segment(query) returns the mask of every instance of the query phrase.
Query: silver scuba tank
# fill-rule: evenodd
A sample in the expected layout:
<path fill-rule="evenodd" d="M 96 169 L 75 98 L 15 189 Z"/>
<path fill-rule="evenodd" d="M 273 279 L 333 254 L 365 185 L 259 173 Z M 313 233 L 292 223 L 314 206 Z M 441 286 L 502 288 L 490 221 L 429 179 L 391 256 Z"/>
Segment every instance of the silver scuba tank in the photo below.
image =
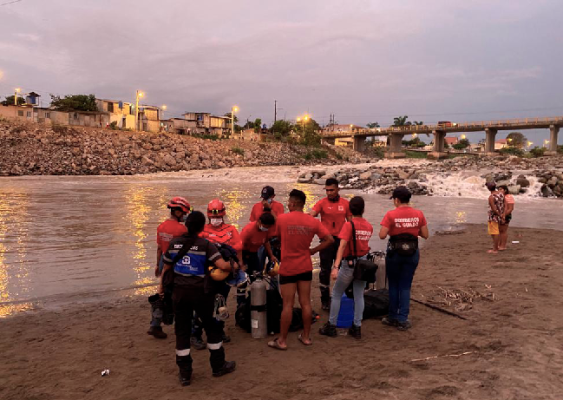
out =
<path fill-rule="evenodd" d="M 267 338 L 267 316 L 266 309 L 267 287 L 266 283 L 265 283 L 260 276 L 250 285 L 251 295 L 251 334 L 253 338 Z"/>

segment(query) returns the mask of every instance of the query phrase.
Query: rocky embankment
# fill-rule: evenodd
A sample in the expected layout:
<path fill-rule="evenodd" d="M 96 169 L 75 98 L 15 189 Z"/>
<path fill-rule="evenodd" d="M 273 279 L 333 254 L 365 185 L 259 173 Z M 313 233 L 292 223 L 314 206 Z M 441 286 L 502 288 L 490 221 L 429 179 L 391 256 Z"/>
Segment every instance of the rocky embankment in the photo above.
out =
<path fill-rule="evenodd" d="M 339 164 L 346 162 L 356 163 L 362 161 L 361 156 L 348 149 L 329 147 L 317 149 L 301 146 L 278 143 L 253 143 L 236 140 L 207 140 L 173 134 L 160 134 L 129 132 L 71 127 L 52 127 L 29 123 L 14 123 L 0 120 L 0 176 L 37 175 L 127 175 L 186 170 L 266 165 Z"/>
<path fill-rule="evenodd" d="M 410 160 L 390 165 L 384 160 L 375 163 L 366 168 L 345 168 L 329 173 L 325 170 L 315 170 L 303 172 L 298 179 L 298 183 L 315 183 L 323 186 L 327 178 L 333 177 L 339 180 L 341 187 L 349 189 L 361 189 L 382 194 L 390 194 L 397 185 L 405 185 L 416 195 L 429 195 L 442 194 L 463 196 L 461 190 L 483 190 L 485 182 L 494 181 L 499 185 L 506 184 L 511 194 L 563 198 L 563 157 L 522 158 L 497 156 L 499 157 L 460 157 L 443 161 L 430 161 Z M 457 192 L 448 189 L 452 187 L 456 188 Z"/>

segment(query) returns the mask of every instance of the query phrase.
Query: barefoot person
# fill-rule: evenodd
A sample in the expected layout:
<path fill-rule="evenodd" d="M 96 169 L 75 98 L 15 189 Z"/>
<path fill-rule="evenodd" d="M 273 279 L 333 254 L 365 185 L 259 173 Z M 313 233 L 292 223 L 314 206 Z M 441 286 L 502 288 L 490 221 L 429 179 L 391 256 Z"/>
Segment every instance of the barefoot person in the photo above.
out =
<path fill-rule="evenodd" d="M 386 271 L 389 287 L 389 316 L 382 319 L 382 323 L 389 326 L 393 326 L 400 330 L 407 330 L 412 326 L 408 318 L 410 309 L 410 292 L 415 272 L 419 262 L 418 236 L 427 239 L 429 235 L 426 219 L 422 212 L 409 206 L 411 195 L 410 191 L 404 186 L 399 186 L 393 192 L 392 197 L 395 209 L 387 212 L 382 220 L 379 236 L 382 240 L 389 236 L 386 258 Z"/>
<path fill-rule="evenodd" d="M 509 192 L 507 185 L 502 185 L 497 189 L 504 194 L 504 209 L 503 218 L 504 222 L 499 225 L 500 237 L 499 246 L 499 250 L 506 250 L 507 246 L 508 238 L 508 234 L 509 224 L 512 219 L 512 213 L 514 209 L 515 204 L 515 200 L 513 196 Z"/>
<path fill-rule="evenodd" d="M 330 276 L 339 246 L 339 242 L 338 235 L 347 219 L 351 218 L 349 207 L 349 202 L 339 196 L 339 184 L 337 180 L 333 178 L 326 179 L 325 188 L 327 196 L 316 203 L 310 213 L 314 217 L 320 215 L 322 223 L 333 237 L 334 241 L 333 245 L 327 247 L 319 253 L 321 270 L 319 276 L 322 310 L 330 310 Z"/>
<path fill-rule="evenodd" d="M 189 215 L 186 221 L 187 233 L 171 241 L 168 250 L 163 257 L 164 262 L 163 279 L 159 292 L 164 293 L 164 286 L 173 286 L 173 298 L 175 317 L 176 351 L 176 362 L 179 368 L 180 383 L 184 386 L 190 385 L 192 373 L 192 359 L 190 350 L 192 317 L 195 310 L 202 321 L 207 337 L 207 344 L 210 354 L 210 362 L 213 376 L 218 377 L 234 371 L 236 366 L 235 362 L 225 362 L 225 353 L 222 343 L 222 334 L 220 325 L 216 323 L 213 315 L 215 304 L 215 291 L 213 287 L 215 282 L 211 279 L 209 265 L 213 265 L 222 270 L 229 271 L 231 267 L 230 263 L 224 261 L 215 245 L 203 238 L 198 237 L 204 229 L 205 217 L 201 212 L 195 211 Z"/>
<path fill-rule="evenodd" d="M 276 220 L 276 236 L 280 238 L 281 244 L 281 263 L 279 273 L 283 307 L 280 326 L 280 337 L 269 342 L 268 346 L 281 350 L 287 350 L 287 336 L 292 319 L 295 294 L 297 292 L 301 306 L 304 329 L 299 339 L 304 345 L 311 345 L 310 331 L 312 320 L 311 294 L 312 266 L 311 256 L 333 244 L 333 237 L 319 221 L 302 211 L 306 202 L 306 196 L 302 191 L 294 189 L 290 193 L 288 204 L 289 213 L 281 215 Z M 315 235 L 321 239 L 321 243 L 313 248 L 309 248 Z"/>
<path fill-rule="evenodd" d="M 504 196 L 496 187 L 496 183 L 487 181 L 486 186 L 490 192 L 490 195 L 488 201 L 490 208 L 488 215 L 488 234 L 491 235 L 493 242 L 493 248 L 487 252 L 493 254 L 498 253 L 500 241 L 500 230 L 499 226 L 504 220 Z"/>
<path fill-rule="evenodd" d="M 365 204 L 362 197 L 356 196 L 350 200 L 350 211 L 352 214 L 352 221 L 345 223 L 339 235 L 340 243 L 335 262 L 332 268 L 331 278 L 336 280 L 332 292 L 332 296 L 329 321 L 324 326 L 319 329 L 319 334 L 333 337 L 337 336 L 336 325 L 340 308 L 342 295 L 349 285 L 353 282 L 354 304 L 354 321 L 347 334 L 356 339 L 361 339 L 361 322 L 363 317 L 364 307 L 364 290 L 366 285 L 365 281 L 354 280 L 354 270 L 355 260 L 363 258 L 365 259 L 370 250 L 369 241 L 373 233 L 373 228 L 371 224 L 362 217 L 364 212 Z M 353 235 L 355 235 L 356 241 L 355 251 L 354 248 Z"/>
<path fill-rule="evenodd" d="M 155 270 L 155 276 L 160 278 L 163 267 L 162 255 L 168 250 L 169 242 L 175 237 L 181 236 L 187 232 L 186 227 L 183 222 L 185 217 L 191 210 L 191 206 L 185 198 L 181 197 L 175 197 L 169 201 L 167 206 L 170 210 L 170 217 L 160 224 L 157 228 L 157 254 Z M 167 338 L 167 334 L 163 331 L 161 326 L 163 315 L 163 306 L 161 296 L 154 296 L 148 297 L 151 304 L 151 317 L 150 328 L 146 333 L 158 339 L 163 339 Z"/>

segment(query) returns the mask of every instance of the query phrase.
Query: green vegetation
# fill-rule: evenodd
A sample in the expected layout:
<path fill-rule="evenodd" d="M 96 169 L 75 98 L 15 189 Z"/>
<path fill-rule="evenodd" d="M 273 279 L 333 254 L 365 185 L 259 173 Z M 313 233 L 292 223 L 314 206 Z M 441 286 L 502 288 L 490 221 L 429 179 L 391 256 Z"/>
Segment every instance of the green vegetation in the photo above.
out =
<path fill-rule="evenodd" d="M 14 105 L 14 95 L 9 96 L 5 97 L 5 100 L 0 103 L 1 104 L 5 106 L 12 105 Z M 18 97 L 17 101 L 18 105 L 22 105 L 26 103 L 25 99 L 21 96 L 18 96 Z"/>
<path fill-rule="evenodd" d="M 408 149 L 405 153 L 407 158 L 421 159 L 425 159 L 427 158 L 427 154 L 426 152 L 412 151 L 408 151 Z"/>
<path fill-rule="evenodd" d="M 192 136 L 197 138 L 209 140 L 213 140 L 213 141 L 225 139 L 225 138 L 217 134 L 193 134 Z"/>
<path fill-rule="evenodd" d="M 403 146 L 419 148 L 425 147 L 426 145 L 425 143 L 421 141 L 418 137 L 416 137 L 411 140 L 403 140 L 402 143 Z"/>
<path fill-rule="evenodd" d="M 96 103 L 95 95 L 92 94 L 88 95 L 67 95 L 63 98 L 51 94 L 51 107 L 58 111 L 77 111 L 94 112 L 98 111 Z"/>
<path fill-rule="evenodd" d="M 557 149 L 557 151 L 559 154 L 563 154 L 563 145 L 559 145 Z"/>
<path fill-rule="evenodd" d="M 468 139 L 462 139 L 457 143 L 452 146 L 452 147 L 457 150 L 461 150 L 465 149 L 470 146 L 470 143 Z"/>
<path fill-rule="evenodd" d="M 499 150 L 499 153 L 503 155 L 512 155 L 522 157 L 524 156 L 524 152 L 522 149 L 515 147 L 506 147 Z"/>
<path fill-rule="evenodd" d="M 408 117 L 409 116 L 406 115 L 402 116 L 394 117 L 394 122 L 392 126 L 398 127 L 403 126 L 420 125 L 424 125 L 424 121 L 408 121 Z"/>
<path fill-rule="evenodd" d="M 532 156 L 536 158 L 541 157 L 543 156 L 546 150 L 545 148 L 535 146 L 537 147 L 532 148 L 529 152 Z"/>
<path fill-rule="evenodd" d="M 254 131 L 255 133 L 259 133 L 261 132 L 262 120 L 260 118 L 256 118 L 254 122 Z"/>
<path fill-rule="evenodd" d="M 326 150 L 315 149 L 315 150 L 310 151 L 304 155 L 304 160 L 324 159 L 328 158 L 328 154 Z"/>
<path fill-rule="evenodd" d="M 519 149 L 523 149 L 525 144 L 527 141 L 527 139 L 522 133 L 518 132 L 513 132 L 508 135 L 507 136 L 507 142 L 509 147 L 514 147 Z"/>
<path fill-rule="evenodd" d="M 371 129 L 380 127 L 380 124 L 377 122 L 371 122 L 366 125 L 366 126 Z"/>
<path fill-rule="evenodd" d="M 231 147 L 231 152 L 235 153 L 233 154 L 237 154 L 243 156 L 244 156 L 244 149 L 237 147 L 233 147 L 232 149 Z"/>

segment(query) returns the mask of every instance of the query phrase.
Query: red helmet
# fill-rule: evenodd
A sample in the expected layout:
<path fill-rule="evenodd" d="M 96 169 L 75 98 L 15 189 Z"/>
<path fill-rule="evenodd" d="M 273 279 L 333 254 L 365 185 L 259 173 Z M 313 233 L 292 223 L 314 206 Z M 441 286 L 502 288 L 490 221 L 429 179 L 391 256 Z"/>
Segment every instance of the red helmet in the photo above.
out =
<path fill-rule="evenodd" d="M 226 215 L 226 211 L 224 203 L 218 199 L 213 199 L 215 200 L 210 201 L 208 205 L 207 212 L 207 216 L 211 218 L 212 217 L 222 217 Z"/>
<path fill-rule="evenodd" d="M 182 197 L 175 197 L 170 200 L 170 201 L 167 206 L 169 209 L 179 208 L 186 213 L 191 213 L 192 209 L 190 205 L 186 199 Z"/>

